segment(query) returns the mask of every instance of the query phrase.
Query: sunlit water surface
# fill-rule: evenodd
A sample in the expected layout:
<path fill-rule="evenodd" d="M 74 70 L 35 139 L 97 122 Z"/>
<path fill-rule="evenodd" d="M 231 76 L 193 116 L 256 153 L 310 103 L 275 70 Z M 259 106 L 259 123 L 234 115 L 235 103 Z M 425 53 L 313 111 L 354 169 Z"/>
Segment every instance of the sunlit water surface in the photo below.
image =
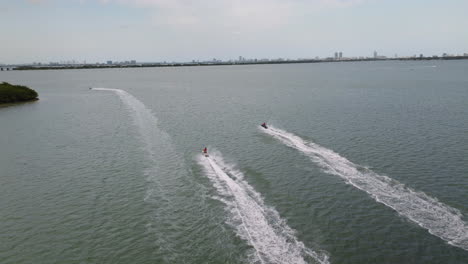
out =
<path fill-rule="evenodd" d="M 468 61 L 430 61 L 425 62 L 377 62 L 207 67 L 0 72 L 0 80 L 27 85 L 39 92 L 40 101 L 0 108 L 0 263 L 315 263 L 468 263 Z M 208 146 L 210 157 L 199 155 L 203 146 Z M 263 122 L 273 125 L 267 132 L 258 126 Z"/>

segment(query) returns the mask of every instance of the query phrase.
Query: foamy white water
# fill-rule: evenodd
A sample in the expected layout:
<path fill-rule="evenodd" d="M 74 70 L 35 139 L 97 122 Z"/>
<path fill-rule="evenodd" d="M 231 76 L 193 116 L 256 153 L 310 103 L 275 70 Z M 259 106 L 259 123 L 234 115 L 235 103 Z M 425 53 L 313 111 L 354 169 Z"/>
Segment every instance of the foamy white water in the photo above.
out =
<path fill-rule="evenodd" d="M 205 172 L 217 190 L 219 197 L 216 198 L 224 203 L 229 214 L 228 223 L 236 229 L 238 235 L 252 246 L 254 250 L 250 257 L 252 263 L 283 263 L 298 264 L 312 262 L 325 264 L 329 263 L 327 254 L 322 251 L 318 252 L 312 250 L 307 247 L 295 237 L 294 232 L 279 215 L 277 211 L 273 208 L 265 205 L 260 194 L 255 191 L 244 179 L 243 174 L 232 166 L 225 163 L 220 154 L 210 154 L 210 157 L 198 156 L 198 163 L 203 166 Z"/>
<path fill-rule="evenodd" d="M 291 133 L 270 126 L 269 129 L 259 128 L 264 132 L 274 137 L 283 143 L 302 152 L 309 157 L 326 172 L 341 177 L 347 183 L 367 193 L 375 200 L 393 209 L 403 216 L 418 224 L 420 226 L 428 230 L 432 234 L 446 241 L 452 245 L 468 251 L 468 226 L 462 219 L 463 217 L 460 211 L 456 209 L 444 204 L 422 192 L 415 191 L 401 183 L 386 176 L 380 175 L 359 165 L 355 164 L 331 150 L 309 141 L 307 141 Z"/>
<path fill-rule="evenodd" d="M 104 91 L 108 91 L 116 93 L 127 108 L 131 111 L 133 120 L 137 126 L 145 144 L 146 150 L 150 155 L 154 155 L 154 151 L 152 147 L 151 147 L 153 140 L 155 134 L 160 134 L 161 132 L 157 127 L 157 119 L 149 109 L 140 101 L 132 95 L 125 91 L 120 89 L 106 88 L 92 88 L 92 90 Z"/>
<path fill-rule="evenodd" d="M 92 90 L 113 92 L 118 95 L 120 99 L 131 113 L 133 121 L 137 127 L 138 131 L 141 136 L 142 143 L 143 148 L 146 152 L 147 158 L 151 165 L 145 172 L 148 181 L 154 182 L 158 182 L 157 175 L 162 165 L 175 167 L 174 164 L 181 161 L 179 160 L 173 151 L 171 140 L 169 135 L 157 127 L 157 119 L 150 109 L 145 106 L 142 102 L 132 95 L 125 91 L 120 89 L 106 88 L 92 88 Z M 161 186 L 159 183 L 146 191 L 145 201 L 149 199 L 156 194 L 165 200 L 169 200 L 165 196 Z M 164 150 L 164 154 L 160 152 Z"/>

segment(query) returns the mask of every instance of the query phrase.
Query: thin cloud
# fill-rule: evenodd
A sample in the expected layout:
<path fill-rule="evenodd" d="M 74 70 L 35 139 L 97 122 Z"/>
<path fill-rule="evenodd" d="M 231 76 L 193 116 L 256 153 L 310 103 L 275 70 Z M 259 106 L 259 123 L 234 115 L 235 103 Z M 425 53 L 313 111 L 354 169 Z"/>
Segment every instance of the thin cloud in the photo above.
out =
<path fill-rule="evenodd" d="M 36 4 L 44 3 L 46 0 L 27 0 L 29 3 Z"/>
<path fill-rule="evenodd" d="M 184 0 L 96 0 L 104 4 L 119 4 L 131 6 L 135 8 L 143 8 L 150 9 L 154 13 L 152 21 L 155 25 L 186 26 L 218 26 L 221 24 L 228 27 L 263 28 L 271 28 L 289 23 L 296 17 L 304 16 L 307 12 L 330 8 L 342 8 L 362 4 L 366 0 L 315 0 L 309 1 L 287 0 L 217 0 L 219 1 L 207 0 L 192 1 Z"/>

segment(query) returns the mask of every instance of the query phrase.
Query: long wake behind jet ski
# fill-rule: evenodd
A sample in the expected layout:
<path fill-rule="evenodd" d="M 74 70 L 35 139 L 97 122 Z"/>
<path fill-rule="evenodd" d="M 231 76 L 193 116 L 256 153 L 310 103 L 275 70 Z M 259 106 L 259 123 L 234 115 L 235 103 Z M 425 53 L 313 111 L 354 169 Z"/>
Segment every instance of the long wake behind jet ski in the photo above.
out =
<path fill-rule="evenodd" d="M 316 163 L 326 173 L 338 176 L 347 183 L 368 194 L 377 202 L 381 203 L 396 211 L 401 216 L 405 217 L 425 229 L 431 234 L 436 236 L 448 242 L 450 245 L 458 247 L 468 251 L 468 224 L 463 219 L 463 215 L 460 210 L 449 206 L 426 194 L 420 191 L 414 190 L 400 182 L 384 175 L 381 175 L 369 169 L 365 169 L 360 165 L 354 163 L 332 150 L 321 146 L 311 141 L 306 140 L 292 133 L 271 126 L 268 130 L 262 130 L 286 145 L 299 151 L 310 158 L 312 162 Z"/>
<path fill-rule="evenodd" d="M 271 263 L 296 264 L 305 264 L 309 263 L 330 264 L 327 251 L 317 250 L 318 251 L 306 247 L 295 235 L 295 231 L 286 224 L 286 222 L 273 207 L 268 206 L 263 200 L 262 195 L 255 190 L 245 179 L 243 173 L 224 161 L 220 153 L 215 153 L 207 158 L 202 156 L 205 152 L 206 147 L 197 158 L 199 163 L 203 168 L 206 175 L 212 183 L 217 192 L 216 196 L 225 206 L 227 217 L 224 222 L 233 227 L 238 237 L 246 242 L 252 248 L 249 250 L 248 263 L 264 264 Z"/>

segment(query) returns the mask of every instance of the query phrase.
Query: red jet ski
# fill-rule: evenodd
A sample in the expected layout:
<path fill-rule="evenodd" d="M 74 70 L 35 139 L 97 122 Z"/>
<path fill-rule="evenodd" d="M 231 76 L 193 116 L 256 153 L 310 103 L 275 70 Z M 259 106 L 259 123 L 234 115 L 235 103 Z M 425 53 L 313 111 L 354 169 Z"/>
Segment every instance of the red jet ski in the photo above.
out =
<path fill-rule="evenodd" d="M 261 124 L 262 127 L 266 129 L 268 129 L 268 128 L 265 122 Z"/>

